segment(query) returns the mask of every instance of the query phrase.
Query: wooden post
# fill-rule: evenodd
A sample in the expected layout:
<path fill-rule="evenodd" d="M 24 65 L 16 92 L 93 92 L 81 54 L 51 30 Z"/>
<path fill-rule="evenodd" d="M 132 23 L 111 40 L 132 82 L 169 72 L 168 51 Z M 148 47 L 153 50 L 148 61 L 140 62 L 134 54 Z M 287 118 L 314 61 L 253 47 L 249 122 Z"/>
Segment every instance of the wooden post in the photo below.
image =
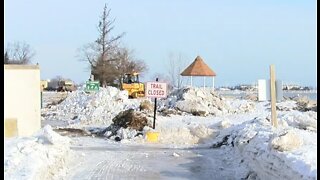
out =
<path fill-rule="evenodd" d="M 206 85 L 205 79 L 205 75 L 203 78 L 204 86 L 204 90 L 205 88 L 205 83 Z"/>
<path fill-rule="evenodd" d="M 192 76 L 190 76 L 191 80 L 191 88 L 192 86 Z"/>
<path fill-rule="evenodd" d="M 278 126 L 278 124 L 276 112 L 276 89 L 275 84 L 276 86 L 275 81 L 276 77 L 275 76 L 275 69 L 274 65 L 270 65 L 270 85 L 271 101 L 271 121 L 273 126 L 277 128 Z"/>

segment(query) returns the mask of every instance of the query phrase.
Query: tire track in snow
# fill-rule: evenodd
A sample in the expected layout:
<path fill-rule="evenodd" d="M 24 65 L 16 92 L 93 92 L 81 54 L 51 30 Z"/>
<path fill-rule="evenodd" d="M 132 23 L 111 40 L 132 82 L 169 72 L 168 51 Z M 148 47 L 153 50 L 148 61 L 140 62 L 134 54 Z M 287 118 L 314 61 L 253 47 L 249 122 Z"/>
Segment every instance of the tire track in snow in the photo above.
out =
<path fill-rule="evenodd" d="M 132 155 L 125 154 L 118 151 L 117 153 L 111 152 L 106 153 L 108 154 L 101 154 L 101 158 L 105 159 L 101 161 L 96 164 L 93 169 L 91 169 L 89 174 L 86 179 L 90 179 L 94 180 L 99 179 L 117 179 L 122 178 L 125 176 L 129 178 L 129 177 L 133 177 L 140 173 L 145 171 L 142 167 L 130 159 L 134 158 L 132 156 Z"/>

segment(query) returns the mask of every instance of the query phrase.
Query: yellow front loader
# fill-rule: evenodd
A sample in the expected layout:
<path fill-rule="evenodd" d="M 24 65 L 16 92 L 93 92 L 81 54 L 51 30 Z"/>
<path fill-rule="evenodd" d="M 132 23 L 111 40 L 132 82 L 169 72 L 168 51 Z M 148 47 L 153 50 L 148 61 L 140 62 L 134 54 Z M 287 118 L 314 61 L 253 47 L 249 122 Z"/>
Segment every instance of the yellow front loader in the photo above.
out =
<path fill-rule="evenodd" d="M 129 98 L 133 98 L 144 97 L 145 95 L 145 89 L 144 84 L 139 81 L 139 73 L 133 72 L 135 73 L 128 73 L 124 74 L 124 75 L 121 80 L 121 89 L 123 90 L 127 90 Z"/>

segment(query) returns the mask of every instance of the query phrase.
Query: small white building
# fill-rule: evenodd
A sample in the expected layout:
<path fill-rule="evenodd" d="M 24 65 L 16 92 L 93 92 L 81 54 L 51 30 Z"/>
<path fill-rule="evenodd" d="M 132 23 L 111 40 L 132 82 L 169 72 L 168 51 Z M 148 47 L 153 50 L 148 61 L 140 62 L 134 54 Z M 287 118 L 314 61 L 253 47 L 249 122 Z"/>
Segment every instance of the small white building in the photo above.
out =
<path fill-rule="evenodd" d="M 5 135 L 6 137 L 21 136 L 29 136 L 39 130 L 41 126 L 41 109 L 40 74 L 40 70 L 38 65 L 4 65 L 4 113 Z"/>

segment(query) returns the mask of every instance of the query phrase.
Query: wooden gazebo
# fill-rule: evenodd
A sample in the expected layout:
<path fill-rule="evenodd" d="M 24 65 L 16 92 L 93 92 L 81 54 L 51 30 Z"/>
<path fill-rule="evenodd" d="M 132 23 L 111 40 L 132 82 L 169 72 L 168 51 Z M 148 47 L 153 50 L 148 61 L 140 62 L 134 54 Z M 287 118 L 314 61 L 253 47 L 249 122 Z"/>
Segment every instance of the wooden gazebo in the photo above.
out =
<path fill-rule="evenodd" d="M 192 85 L 192 76 L 203 76 L 204 78 L 204 88 L 205 86 L 205 77 L 208 76 L 212 77 L 213 79 L 213 83 L 212 85 L 214 89 L 214 76 L 216 76 L 216 73 L 211 69 L 210 68 L 203 60 L 200 56 L 197 56 L 193 63 L 188 66 L 180 75 L 183 76 L 190 76 L 191 82 L 191 87 Z"/>

